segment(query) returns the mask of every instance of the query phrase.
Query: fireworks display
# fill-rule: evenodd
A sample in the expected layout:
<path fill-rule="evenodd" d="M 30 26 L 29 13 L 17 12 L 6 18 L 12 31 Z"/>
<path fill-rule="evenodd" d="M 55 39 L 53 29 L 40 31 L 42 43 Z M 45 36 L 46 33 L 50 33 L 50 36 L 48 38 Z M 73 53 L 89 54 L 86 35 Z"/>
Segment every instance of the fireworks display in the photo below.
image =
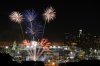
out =
<path fill-rule="evenodd" d="M 34 21 L 37 16 L 36 12 L 33 10 L 26 10 L 24 13 L 24 17 L 27 22 L 31 22 Z"/>
<path fill-rule="evenodd" d="M 25 32 L 28 36 L 29 34 L 30 40 L 33 40 L 33 36 L 36 40 L 39 36 L 40 34 L 41 36 L 42 30 L 43 29 L 41 24 L 36 21 L 37 14 L 36 13 L 34 10 L 26 10 L 23 15 L 24 15 L 26 27 L 26 31 Z"/>
<path fill-rule="evenodd" d="M 56 13 L 52 7 L 50 7 L 46 9 L 43 14 L 43 17 L 45 21 L 43 30 L 42 39 L 44 35 L 45 25 L 46 27 L 46 21 L 48 23 L 56 17 L 56 14 L 54 13 Z"/>
<path fill-rule="evenodd" d="M 50 49 L 48 48 L 50 45 L 50 41 L 49 43 L 48 39 L 43 39 L 45 38 L 41 39 L 39 45 L 40 43 L 41 48 L 42 46 L 44 50 L 47 51 Z"/>
<path fill-rule="evenodd" d="M 43 16 L 44 20 L 48 22 L 48 23 L 56 17 L 55 13 L 57 13 L 53 11 L 55 10 L 51 7 L 50 7 L 48 8 L 47 8 L 43 14 Z"/>
<path fill-rule="evenodd" d="M 37 59 L 36 50 L 37 52 L 36 48 L 37 49 L 38 42 L 34 41 L 31 41 L 30 46 L 29 44 L 28 50 L 27 50 L 29 55 L 29 59 L 27 60 L 31 60 L 36 61 Z"/>
<path fill-rule="evenodd" d="M 23 45 L 27 45 L 26 46 L 30 44 L 28 40 L 27 41 L 26 39 L 22 41 Z"/>
<path fill-rule="evenodd" d="M 21 23 L 23 19 L 23 16 L 21 15 L 22 14 L 17 11 L 13 11 L 10 15 L 11 16 L 9 16 L 12 21 L 19 23 Z"/>
<path fill-rule="evenodd" d="M 41 50 L 40 48 L 37 52 L 38 58 L 44 53 L 42 52 L 49 51 L 49 47 L 51 43 L 47 40 L 49 39 L 43 39 L 45 38 L 41 39 L 39 42 L 39 44 L 42 48 L 42 51 L 39 50 Z"/>
<path fill-rule="evenodd" d="M 34 39 L 38 39 L 40 36 L 41 38 L 43 27 L 40 23 L 36 22 L 33 22 L 32 25 L 32 29 L 29 23 L 27 21 L 26 28 L 26 34 L 28 34 L 32 40 L 32 36 L 34 36 Z"/>
<path fill-rule="evenodd" d="M 18 23 L 20 26 L 22 34 L 22 38 L 24 39 L 24 35 L 23 30 L 21 23 L 23 21 L 23 17 L 20 12 L 16 11 L 13 11 L 9 16 L 11 20 L 12 21 Z"/>
<path fill-rule="evenodd" d="M 22 51 L 24 50 L 28 52 L 25 53 L 28 54 L 28 57 L 26 57 L 27 60 L 31 60 L 35 61 L 39 59 L 42 54 L 46 51 L 49 51 L 50 42 L 48 41 L 49 40 L 42 37 L 41 36 L 44 32 L 46 22 L 48 22 L 48 23 L 56 17 L 54 10 L 51 6 L 50 8 L 48 8 L 46 9 L 44 15 L 43 13 L 44 20 L 45 18 L 45 22 L 44 26 L 39 22 L 38 21 L 36 18 L 37 16 L 36 12 L 33 10 L 27 10 L 23 12 L 23 15 L 21 15 L 21 13 L 17 11 L 13 11 L 9 16 L 11 20 L 12 21 L 18 23 L 20 25 L 22 32 L 23 35 L 23 32 L 21 24 L 22 20 L 25 24 L 25 30 L 26 28 L 25 32 L 28 36 L 29 38 L 27 41 L 26 39 L 22 41 L 22 44 L 20 49 L 22 48 L 23 50 L 19 50 L 17 51 L 19 52 L 15 52 L 19 54 L 20 54 L 19 51 L 21 52 L 24 52 Z M 17 45 L 13 45 L 13 46 L 15 50 L 15 46 Z M 38 39 L 43 38 L 40 40 Z M 38 40 L 40 41 L 37 41 Z"/>
<path fill-rule="evenodd" d="M 27 51 L 29 55 L 29 59 L 27 60 L 35 60 L 33 61 L 39 60 L 40 56 L 46 51 L 49 51 L 50 42 L 46 39 L 41 39 L 41 40 L 37 42 L 38 41 L 31 41 L 30 45 L 26 45 L 30 47 L 27 48 Z M 26 41 L 25 42 L 26 44 Z"/>

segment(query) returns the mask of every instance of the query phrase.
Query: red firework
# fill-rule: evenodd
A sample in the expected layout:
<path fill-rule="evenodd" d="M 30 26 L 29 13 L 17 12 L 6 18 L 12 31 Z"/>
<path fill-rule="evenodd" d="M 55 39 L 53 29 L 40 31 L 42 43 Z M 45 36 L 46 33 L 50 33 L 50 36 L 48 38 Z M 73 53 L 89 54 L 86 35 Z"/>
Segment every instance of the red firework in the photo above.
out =
<path fill-rule="evenodd" d="M 23 45 L 29 45 L 29 43 L 30 45 L 29 40 L 26 39 L 22 41 Z"/>
<path fill-rule="evenodd" d="M 48 47 L 50 46 L 50 42 L 48 41 L 49 40 L 44 38 L 40 40 L 39 43 L 42 48 L 43 48 L 45 51 L 50 49 Z"/>

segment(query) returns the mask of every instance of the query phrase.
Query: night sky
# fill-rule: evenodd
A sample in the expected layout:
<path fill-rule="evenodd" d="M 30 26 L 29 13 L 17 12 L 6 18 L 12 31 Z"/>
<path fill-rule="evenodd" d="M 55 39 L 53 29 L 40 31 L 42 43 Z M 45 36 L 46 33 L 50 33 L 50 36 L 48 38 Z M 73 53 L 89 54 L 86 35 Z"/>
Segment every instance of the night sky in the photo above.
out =
<path fill-rule="evenodd" d="M 6 0 L 1 0 L 0 3 L 0 40 L 20 40 L 21 38 L 21 33 L 20 28 L 18 24 L 10 21 L 9 16 L 9 14 L 13 11 L 18 11 L 23 12 L 25 10 L 29 9 L 33 9 L 38 13 L 39 21 L 43 23 L 45 21 L 42 18 L 41 14 L 44 12 L 45 8 L 50 7 L 48 6 L 52 6 L 55 9 L 56 13 L 56 19 L 55 19 L 50 23 L 46 25 L 45 33 L 45 37 L 46 37 L 51 40 L 63 40 L 64 38 L 64 34 L 67 32 L 71 33 L 74 32 L 78 32 L 79 29 L 83 29 L 84 32 L 89 33 L 96 34 L 100 35 L 100 29 L 99 31 L 100 26 L 99 21 L 100 23 L 100 5 L 98 5 L 98 2 L 90 1 L 75 1 L 59 0 L 12 0 L 14 1 Z"/>

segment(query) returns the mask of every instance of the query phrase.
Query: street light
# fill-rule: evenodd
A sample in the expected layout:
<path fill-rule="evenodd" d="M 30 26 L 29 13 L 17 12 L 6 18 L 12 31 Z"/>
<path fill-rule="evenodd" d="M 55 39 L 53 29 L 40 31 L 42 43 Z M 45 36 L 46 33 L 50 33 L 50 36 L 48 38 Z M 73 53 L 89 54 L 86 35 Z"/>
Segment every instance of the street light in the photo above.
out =
<path fill-rule="evenodd" d="M 53 46 L 54 49 L 56 49 L 56 46 Z"/>
<path fill-rule="evenodd" d="M 4 47 L 7 49 L 10 47 L 6 46 Z"/>
<path fill-rule="evenodd" d="M 55 65 L 55 62 L 52 62 L 52 65 Z"/>
<path fill-rule="evenodd" d="M 58 48 L 61 48 L 59 45 Z"/>

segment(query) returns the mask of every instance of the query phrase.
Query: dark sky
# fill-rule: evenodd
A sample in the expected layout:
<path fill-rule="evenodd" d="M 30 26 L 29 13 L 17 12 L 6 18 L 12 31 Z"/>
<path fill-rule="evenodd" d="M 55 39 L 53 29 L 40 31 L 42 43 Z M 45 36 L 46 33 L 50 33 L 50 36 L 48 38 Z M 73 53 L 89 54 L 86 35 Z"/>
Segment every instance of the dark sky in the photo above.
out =
<path fill-rule="evenodd" d="M 59 0 L 12 0 L 14 1 L 8 0 L 1 0 L 0 3 L 0 40 L 19 40 L 17 39 L 21 38 L 19 25 L 10 21 L 9 18 L 9 14 L 13 11 L 19 11 L 21 12 L 28 9 L 33 9 L 40 15 L 38 16 L 42 19 L 39 21 L 43 22 L 42 16 L 41 15 L 45 9 L 46 8 L 50 6 L 51 6 L 55 9 L 56 13 L 56 19 L 52 21 L 50 21 L 52 22 L 46 25 L 45 33 L 45 37 L 46 37 L 51 40 L 63 40 L 64 33 L 69 32 L 69 33 L 74 32 L 78 32 L 79 29 L 83 29 L 84 33 L 85 32 L 96 34 L 100 34 L 100 29 L 99 31 L 100 26 L 99 21 L 100 23 L 100 5 L 98 5 L 98 2 L 90 1 L 75 1 Z"/>

